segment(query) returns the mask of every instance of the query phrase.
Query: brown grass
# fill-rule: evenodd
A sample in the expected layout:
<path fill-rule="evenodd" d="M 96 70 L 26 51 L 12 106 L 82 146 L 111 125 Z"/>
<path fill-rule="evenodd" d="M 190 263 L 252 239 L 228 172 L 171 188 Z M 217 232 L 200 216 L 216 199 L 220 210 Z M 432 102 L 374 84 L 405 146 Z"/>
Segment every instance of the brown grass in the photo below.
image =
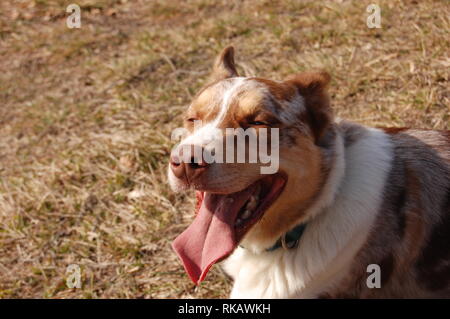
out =
<path fill-rule="evenodd" d="M 192 217 L 193 195 L 173 194 L 166 183 L 165 174 L 168 153 L 171 148 L 170 132 L 181 123 L 179 115 L 206 78 L 215 54 L 226 45 L 235 44 L 240 73 L 279 79 L 295 72 L 312 68 L 326 68 L 332 75 L 331 91 L 333 104 L 338 116 L 371 125 L 424 127 L 434 129 L 449 129 L 450 6 L 448 1 L 241 1 L 237 2 L 204 0 L 171 1 L 116 0 L 110 1 L 17 0 L 0 2 L 0 298 L 103 298 L 226 297 L 231 284 L 216 266 L 204 284 L 195 289 L 169 246 L 173 238 L 184 229 Z M 65 7 L 73 1 L 82 6 L 82 28 L 77 30 L 65 27 Z M 83 289 L 68 289 L 65 285 L 66 267 L 73 262 L 82 266 Z M 365 8 L 371 2 L 380 3 L 382 10 L 382 29 L 367 29 Z"/>

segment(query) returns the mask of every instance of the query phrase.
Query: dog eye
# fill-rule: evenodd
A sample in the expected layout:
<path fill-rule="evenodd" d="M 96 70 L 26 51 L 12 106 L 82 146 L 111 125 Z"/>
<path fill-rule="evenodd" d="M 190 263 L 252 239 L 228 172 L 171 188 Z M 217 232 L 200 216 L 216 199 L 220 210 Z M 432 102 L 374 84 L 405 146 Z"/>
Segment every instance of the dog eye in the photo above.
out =
<path fill-rule="evenodd" d="M 199 120 L 196 118 L 189 118 L 185 121 L 192 122 Z"/>
<path fill-rule="evenodd" d="M 261 121 L 250 121 L 249 124 L 253 126 L 269 126 L 269 124 L 265 122 Z"/>

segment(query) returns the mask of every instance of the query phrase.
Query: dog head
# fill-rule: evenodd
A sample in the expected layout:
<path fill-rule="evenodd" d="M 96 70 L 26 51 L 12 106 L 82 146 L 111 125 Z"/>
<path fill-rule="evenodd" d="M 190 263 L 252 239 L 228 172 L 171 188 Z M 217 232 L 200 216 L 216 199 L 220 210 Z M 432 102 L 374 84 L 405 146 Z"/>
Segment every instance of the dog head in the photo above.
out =
<path fill-rule="evenodd" d="M 195 282 L 201 281 L 212 264 L 228 256 L 239 243 L 257 250 L 270 247 L 283 234 L 303 219 L 307 219 L 303 212 L 318 193 L 324 181 L 324 155 L 322 149 L 332 131 L 332 115 L 326 90 L 330 77 L 326 72 L 313 72 L 296 74 L 281 82 L 255 77 L 240 77 L 235 67 L 233 47 L 227 47 L 217 58 L 209 81 L 196 95 L 186 112 L 184 120 L 187 134 L 171 154 L 168 174 L 171 186 L 176 191 L 192 188 L 196 190 L 199 201 L 196 218 L 193 223 L 173 244 L 184 263 L 186 269 Z"/>

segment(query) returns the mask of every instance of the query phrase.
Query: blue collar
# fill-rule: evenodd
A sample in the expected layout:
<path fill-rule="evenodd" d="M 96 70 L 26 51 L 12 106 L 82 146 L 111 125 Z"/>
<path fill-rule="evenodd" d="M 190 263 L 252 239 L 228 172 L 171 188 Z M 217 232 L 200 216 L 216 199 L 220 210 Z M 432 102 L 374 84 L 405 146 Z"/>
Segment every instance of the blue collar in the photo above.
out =
<path fill-rule="evenodd" d="M 287 250 L 287 249 L 291 249 L 297 247 L 298 243 L 300 240 L 306 227 L 306 224 L 299 224 L 291 230 L 286 233 L 278 239 L 276 243 L 271 247 L 265 250 L 269 252 L 270 252 L 282 247 Z"/>

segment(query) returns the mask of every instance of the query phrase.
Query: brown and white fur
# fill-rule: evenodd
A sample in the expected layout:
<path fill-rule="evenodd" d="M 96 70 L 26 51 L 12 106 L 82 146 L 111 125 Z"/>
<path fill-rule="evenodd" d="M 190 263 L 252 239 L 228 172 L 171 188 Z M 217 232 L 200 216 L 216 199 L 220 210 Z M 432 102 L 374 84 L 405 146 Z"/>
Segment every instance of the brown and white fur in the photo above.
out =
<path fill-rule="evenodd" d="M 280 129 L 280 171 L 287 176 L 287 183 L 282 193 L 244 237 L 240 246 L 223 263 L 224 269 L 234 280 L 231 298 L 417 298 L 450 297 L 450 131 L 369 128 L 358 124 L 336 120 L 333 116 L 326 90 L 329 80 L 328 74 L 321 72 L 300 73 L 281 82 L 255 78 L 238 77 L 233 58 L 233 48 L 229 47 L 223 51 L 217 59 L 210 81 L 197 95 L 187 111 L 186 126 L 191 133 L 182 143 L 202 146 L 209 130 L 214 127 L 223 128 L 250 127 L 251 123 Z M 169 168 L 169 180 L 173 189 L 180 190 L 192 187 L 198 190 L 222 193 L 233 193 L 241 190 L 262 177 L 256 164 L 238 164 L 216 163 L 188 182 L 176 177 Z M 280 237 L 299 223 L 307 223 L 307 227 L 296 248 L 267 251 Z M 381 288 L 370 288 L 365 284 L 369 274 L 366 267 L 371 264 L 378 264 L 381 270 Z M 192 119 L 203 120 L 203 127 L 193 132 Z"/>

